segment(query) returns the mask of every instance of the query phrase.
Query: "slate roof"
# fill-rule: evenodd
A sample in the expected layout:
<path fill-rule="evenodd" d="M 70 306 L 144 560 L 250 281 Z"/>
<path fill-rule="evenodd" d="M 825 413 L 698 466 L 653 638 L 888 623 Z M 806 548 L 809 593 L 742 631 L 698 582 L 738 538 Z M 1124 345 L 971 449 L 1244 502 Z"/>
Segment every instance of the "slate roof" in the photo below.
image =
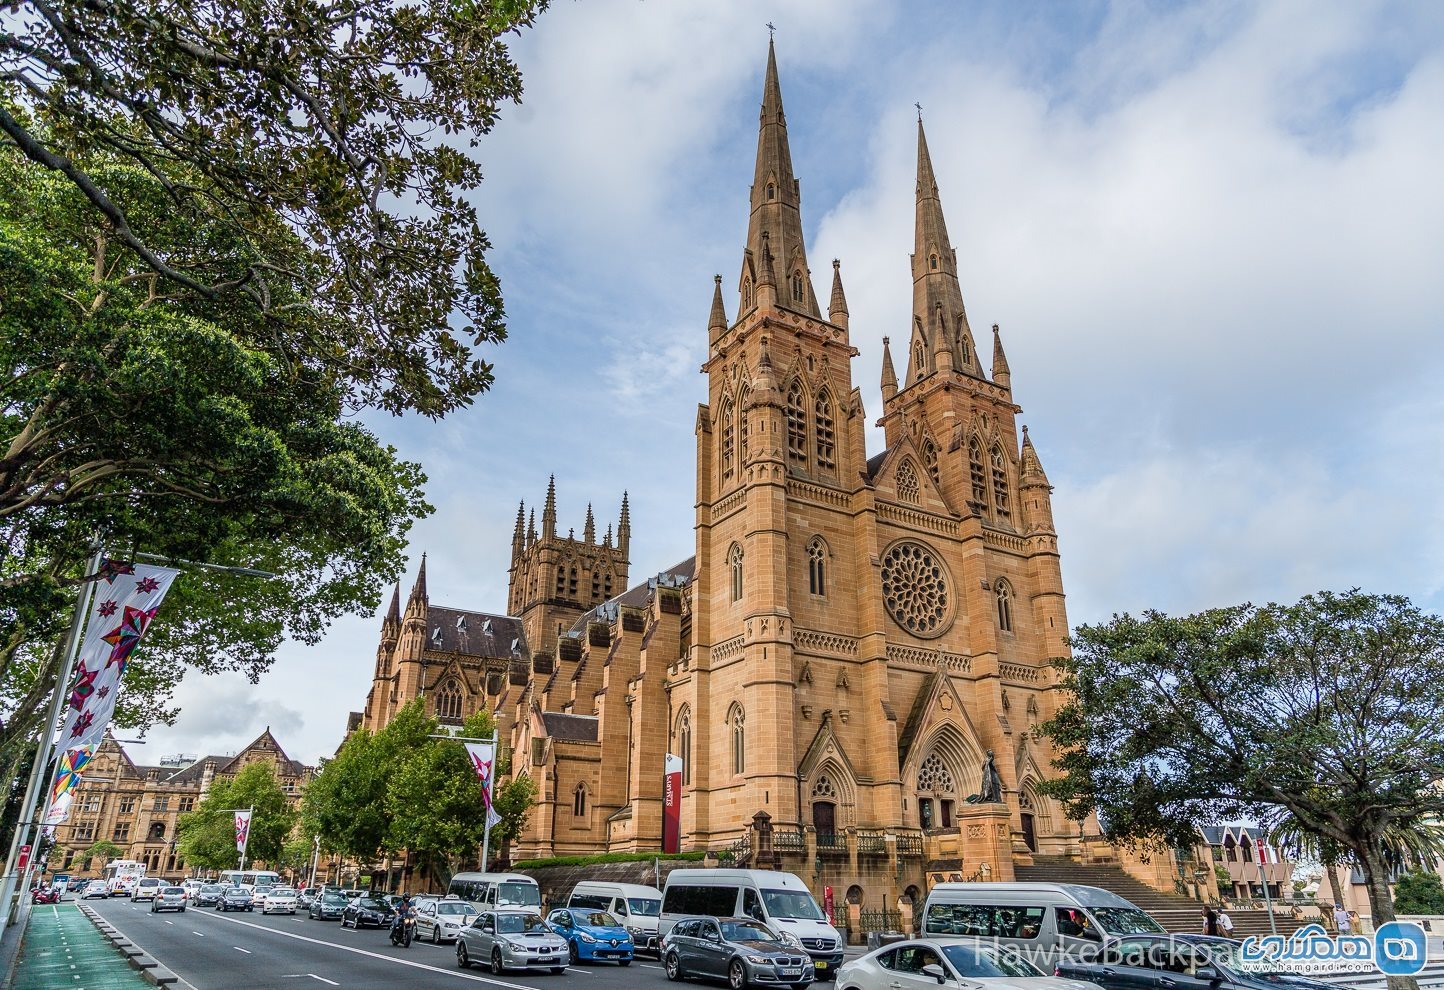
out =
<path fill-rule="evenodd" d="M 868 459 L 866 463 L 866 476 L 869 481 L 875 478 L 887 456 L 889 452 L 889 448 L 884 450 Z"/>
<path fill-rule="evenodd" d="M 168 782 L 177 783 L 199 783 L 202 778 L 206 762 L 214 762 L 217 771 L 233 760 L 235 756 L 229 755 L 208 755 L 198 759 L 187 767 L 174 773 L 168 778 Z"/>
<path fill-rule="evenodd" d="M 653 578 L 648 578 L 624 592 L 586 612 L 575 621 L 569 632 L 580 634 L 585 632 L 588 623 L 595 620 L 599 613 L 604 610 L 613 611 L 617 605 L 639 608 L 644 606 L 651 593 L 651 583 Z M 695 577 L 696 559 L 694 555 L 659 573 L 675 578 L 680 585 L 690 584 Z"/>
<path fill-rule="evenodd" d="M 585 716 L 553 712 L 542 712 L 541 716 L 548 736 L 559 741 L 596 742 L 598 737 L 598 719 L 594 716 Z"/>
<path fill-rule="evenodd" d="M 426 649 L 477 657 L 509 659 L 513 656 L 513 642 L 517 647 L 517 654 L 523 657 L 528 656 L 523 625 L 519 618 L 445 607 L 428 605 L 426 612 L 428 625 L 426 640 Z"/>

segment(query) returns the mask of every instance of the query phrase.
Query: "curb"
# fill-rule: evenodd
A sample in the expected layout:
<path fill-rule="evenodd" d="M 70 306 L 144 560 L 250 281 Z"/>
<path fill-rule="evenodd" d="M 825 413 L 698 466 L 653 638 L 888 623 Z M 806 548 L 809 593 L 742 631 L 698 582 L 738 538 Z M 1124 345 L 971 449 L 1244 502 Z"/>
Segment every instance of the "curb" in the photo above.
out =
<path fill-rule="evenodd" d="M 171 987 L 180 979 L 172 972 L 136 946 L 88 905 L 80 904 L 78 907 L 81 912 L 112 944 L 126 959 L 133 969 L 137 969 L 147 981 L 156 987 Z"/>

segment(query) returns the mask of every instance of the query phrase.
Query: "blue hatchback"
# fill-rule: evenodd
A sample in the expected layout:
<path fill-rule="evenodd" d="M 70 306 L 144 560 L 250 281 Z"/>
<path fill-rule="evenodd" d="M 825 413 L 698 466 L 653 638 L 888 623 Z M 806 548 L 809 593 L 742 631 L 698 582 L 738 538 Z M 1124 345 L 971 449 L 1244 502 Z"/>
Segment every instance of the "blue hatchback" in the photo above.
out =
<path fill-rule="evenodd" d="M 570 908 L 554 910 L 548 917 L 548 922 L 568 943 L 572 962 L 589 961 L 614 961 L 623 966 L 630 965 L 634 952 L 634 942 L 624 926 L 611 913 L 593 909 Z"/>

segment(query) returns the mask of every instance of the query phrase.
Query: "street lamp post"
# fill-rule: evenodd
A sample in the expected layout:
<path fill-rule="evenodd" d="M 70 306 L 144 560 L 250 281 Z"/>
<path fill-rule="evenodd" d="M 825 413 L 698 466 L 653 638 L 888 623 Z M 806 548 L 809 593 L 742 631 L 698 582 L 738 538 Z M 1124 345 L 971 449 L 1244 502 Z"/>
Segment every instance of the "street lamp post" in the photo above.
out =
<path fill-rule="evenodd" d="M 314 888 L 319 857 L 320 839 L 319 834 L 314 839 L 313 856 L 310 873 L 308 888 Z"/>

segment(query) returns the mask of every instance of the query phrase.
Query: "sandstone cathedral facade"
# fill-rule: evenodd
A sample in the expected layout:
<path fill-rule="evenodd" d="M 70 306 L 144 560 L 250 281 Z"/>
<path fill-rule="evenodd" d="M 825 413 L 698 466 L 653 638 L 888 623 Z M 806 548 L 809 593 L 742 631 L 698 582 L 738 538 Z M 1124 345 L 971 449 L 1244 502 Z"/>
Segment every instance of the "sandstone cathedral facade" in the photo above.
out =
<path fill-rule="evenodd" d="M 1005 880 L 1034 854 L 1077 855 L 1079 831 L 1037 790 L 1052 754 L 1033 732 L 1056 708 L 1056 675 L 1049 662 L 1068 650 L 1068 628 L 1048 479 L 1019 414 L 997 325 L 992 326 L 988 367 L 968 318 L 923 128 L 919 121 L 912 314 L 897 366 L 885 337 L 880 409 L 886 449 L 867 455 L 863 393 L 851 377 L 853 347 L 839 264 L 834 260 L 826 316 L 813 289 L 774 51 L 768 50 L 747 236 L 731 318 L 718 276 L 707 326 L 707 401 L 696 410 L 696 547 L 688 559 L 636 585 L 628 585 L 631 520 L 624 495 L 616 527 L 599 538 L 590 506 L 581 538 L 559 535 L 554 486 L 547 493 L 540 523 L 520 509 L 514 529 L 506 616 L 434 606 L 422 571 L 403 609 L 399 590 L 385 620 L 367 707 L 350 724 L 375 729 L 414 696 L 450 723 L 483 706 L 498 713 L 516 772 L 536 780 L 541 796 L 513 857 L 659 849 L 664 755 L 683 758 L 682 847 L 727 851 L 743 863 L 757 856 L 756 813 L 770 817 L 770 844 L 783 869 L 877 902 L 918 891 L 939 874 Z"/>

